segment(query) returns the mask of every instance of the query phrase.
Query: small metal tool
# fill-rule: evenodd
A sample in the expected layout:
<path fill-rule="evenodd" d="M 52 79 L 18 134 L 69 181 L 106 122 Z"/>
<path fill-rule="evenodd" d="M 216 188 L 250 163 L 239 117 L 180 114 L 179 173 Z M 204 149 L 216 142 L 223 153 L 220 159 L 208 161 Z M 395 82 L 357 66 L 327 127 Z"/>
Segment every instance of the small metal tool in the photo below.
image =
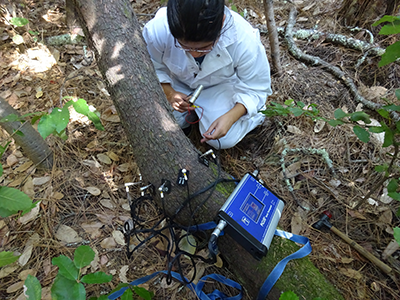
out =
<path fill-rule="evenodd" d="M 189 99 L 189 103 L 192 105 L 193 105 L 195 101 L 196 101 L 200 94 L 203 89 L 203 85 L 199 85 L 195 91 L 190 95 L 192 97 Z"/>

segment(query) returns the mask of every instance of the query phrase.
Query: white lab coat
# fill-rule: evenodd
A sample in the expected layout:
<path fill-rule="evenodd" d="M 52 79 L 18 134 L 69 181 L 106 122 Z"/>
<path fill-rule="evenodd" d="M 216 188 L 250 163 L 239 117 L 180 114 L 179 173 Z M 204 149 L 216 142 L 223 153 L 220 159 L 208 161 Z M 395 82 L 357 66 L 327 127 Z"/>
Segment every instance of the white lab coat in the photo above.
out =
<path fill-rule="evenodd" d="M 159 10 L 154 18 L 145 25 L 143 34 L 150 55 L 158 76 L 160 83 L 170 83 L 175 90 L 183 93 L 189 94 L 201 84 L 204 88 L 195 104 L 204 108 L 203 115 L 199 122 L 199 126 L 201 134 L 207 131 L 213 121 L 233 108 L 236 103 L 242 103 L 248 112 L 235 123 L 224 137 L 220 139 L 221 148 L 229 148 L 234 146 L 250 131 L 263 122 L 264 116 L 258 112 L 265 104 L 267 97 L 271 92 L 270 70 L 264 47 L 260 41 L 259 32 L 238 14 L 225 8 L 225 20 L 221 35 L 211 52 L 206 55 L 200 67 L 191 55 L 176 47 L 174 38 L 170 32 L 167 19 L 166 7 Z M 181 127 L 185 127 L 185 115 L 175 111 L 174 115 Z M 211 140 L 209 144 L 216 148 L 220 147 L 217 141 Z M 196 108 L 196 113 L 200 116 L 201 110 Z"/>

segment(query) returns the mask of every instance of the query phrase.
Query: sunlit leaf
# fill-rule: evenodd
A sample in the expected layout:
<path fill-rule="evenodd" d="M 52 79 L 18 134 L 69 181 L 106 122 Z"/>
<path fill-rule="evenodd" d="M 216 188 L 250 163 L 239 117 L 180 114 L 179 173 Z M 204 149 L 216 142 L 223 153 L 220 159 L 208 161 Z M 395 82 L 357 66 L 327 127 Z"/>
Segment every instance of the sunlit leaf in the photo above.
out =
<path fill-rule="evenodd" d="M 15 25 L 13 26 L 21 27 L 26 25 L 30 22 L 25 18 L 15 17 L 16 18 L 11 18 L 10 20 L 10 24 Z"/>
<path fill-rule="evenodd" d="M 353 127 L 353 131 L 360 140 L 365 143 L 369 142 L 370 136 L 369 132 L 363 128 L 357 125 Z"/>
<path fill-rule="evenodd" d="M 294 100 L 292 99 L 288 99 L 283 103 L 288 106 L 289 106 L 293 104 L 294 102 Z"/>
<path fill-rule="evenodd" d="M 396 192 L 390 192 L 389 191 L 388 196 L 394 199 L 395 200 L 400 201 L 400 194 Z"/>
<path fill-rule="evenodd" d="M 279 300 L 299 300 L 299 298 L 294 292 L 290 291 L 285 291 L 287 292 L 282 293 L 280 296 Z"/>
<path fill-rule="evenodd" d="M 14 257 L 13 252 L 6 251 L 2 251 L 1 253 L 0 251 L 0 267 L 2 267 L 6 265 L 10 264 L 18 260 L 19 256 L 15 256 Z"/>
<path fill-rule="evenodd" d="M 101 123 L 100 119 L 100 115 L 98 111 L 92 106 L 88 106 L 87 102 L 84 99 L 80 98 L 72 103 L 74 108 L 77 112 L 86 116 L 92 121 L 96 128 L 96 129 L 100 130 L 104 130 L 104 128 Z"/>
<path fill-rule="evenodd" d="M 131 289 L 127 289 L 121 297 L 121 300 L 130 300 L 134 299 L 133 297 L 133 293 Z"/>
<path fill-rule="evenodd" d="M 91 273 L 86 275 L 81 278 L 81 282 L 89 284 L 98 284 L 110 282 L 112 279 L 112 275 L 109 275 L 103 272 L 98 272 L 94 273 Z"/>
<path fill-rule="evenodd" d="M 78 279 L 78 275 L 79 271 L 71 260 L 67 257 L 63 255 L 58 256 L 52 259 L 52 264 L 58 266 L 59 268 L 59 274 L 68 279 L 73 281 Z"/>
<path fill-rule="evenodd" d="M 81 268 L 89 265 L 93 260 L 95 256 L 95 252 L 92 250 L 90 246 L 85 245 L 81 245 L 75 250 L 74 257 L 74 263 L 77 268 Z"/>
<path fill-rule="evenodd" d="M 20 44 L 24 43 L 24 40 L 22 36 L 18 34 L 17 34 L 13 36 L 12 40 L 16 45 L 20 45 Z"/>
<path fill-rule="evenodd" d="M 38 130 L 41 135 L 44 139 L 49 135 L 53 133 L 59 133 L 59 134 L 63 132 L 67 126 L 69 121 L 69 112 L 67 107 L 63 107 L 62 109 L 57 107 L 55 107 L 49 115 L 44 115 L 40 120 L 38 126 Z"/>
<path fill-rule="evenodd" d="M 387 119 L 391 118 L 390 117 L 389 111 L 388 111 L 385 109 L 378 109 L 377 112 L 383 117 Z"/>
<path fill-rule="evenodd" d="M 380 61 L 378 65 L 380 67 L 387 65 L 397 60 L 400 56 L 400 41 L 398 41 L 393 44 L 387 47 L 384 54 L 382 56 Z"/>
<path fill-rule="evenodd" d="M 41 300 L 42 290 L 42 288 L 38 279 L 35 277 L 29 274 L 24 283 L 24 288 L 26 288 L 25 294 L 28 298 L 30 300 Z"/>

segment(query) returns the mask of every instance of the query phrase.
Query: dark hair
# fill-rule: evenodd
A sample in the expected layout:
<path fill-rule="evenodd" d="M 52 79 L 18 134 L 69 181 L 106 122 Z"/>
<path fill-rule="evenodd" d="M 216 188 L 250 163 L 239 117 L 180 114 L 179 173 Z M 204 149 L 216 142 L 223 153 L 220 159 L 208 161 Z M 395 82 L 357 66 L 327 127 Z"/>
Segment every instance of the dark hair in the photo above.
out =
<path fill-rule="evenodd" d="M 224 9 L 224 0 L 169 0 L 167 6 L 167 14 L 169 27 L 172 34 L 176 39 L 193 42 L 208 42 L 215 41 L 220 34 L 223 25 Z"/>

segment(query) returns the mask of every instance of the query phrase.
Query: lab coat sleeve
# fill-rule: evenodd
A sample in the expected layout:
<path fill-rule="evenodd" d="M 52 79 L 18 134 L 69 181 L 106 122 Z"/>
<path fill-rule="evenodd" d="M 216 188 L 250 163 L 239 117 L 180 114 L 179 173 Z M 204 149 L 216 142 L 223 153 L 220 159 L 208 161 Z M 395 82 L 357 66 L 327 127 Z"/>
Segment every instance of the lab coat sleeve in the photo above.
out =
<path fill-rule="evenodd" d="M 235 91 L 234 102 L 243 104 L 247 108 L 247 113 L 241 119 L 248 119 L 256 115 L 259 110 L 264 106 L 267 98 L 272 93 L 271 86 L 270 69 L 265 50 L 260 41 L 252 43 L 247 43 L 251 46 L 243 47 L 242 46 L 236 67 L 236 73 L 239 80 L 239 84 L 235 85 Z"/>
<path fill-rule="evenodd" d="M 143 30 L 143 36 L 147 45 L 147 49 L 149 53 L 157 74 L 160 83 L 171 83 L 172 81 L 169 71 L 167 67 L 163 62 L 163 58 L 166 47 L 166 40 L 167 30 L 164 23 L 160 18 L 155 18 L 147 23 Z"/>

